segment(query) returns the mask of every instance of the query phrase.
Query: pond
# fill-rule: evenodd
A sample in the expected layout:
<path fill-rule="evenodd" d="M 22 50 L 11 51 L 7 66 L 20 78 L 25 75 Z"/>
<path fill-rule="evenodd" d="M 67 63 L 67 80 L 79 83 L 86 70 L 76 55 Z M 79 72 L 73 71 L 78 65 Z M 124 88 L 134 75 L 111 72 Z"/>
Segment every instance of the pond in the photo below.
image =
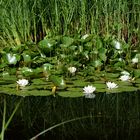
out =
<path fill-rule="evenodd" d="M 140 128 L 139 122 L 140 104 L 139 94 L 140 88 L 140 55 L 137 50 L 129 51 L 130 45 L 123 41 L 117 41 L 111 36 L 100 37 L 99 35 L 87 34 L 82 36 L 80 35 L 76 37 L 67 36 L 43 37 L 45 38 L 37 43 L 31 42 L 27 42 L 11 48 L 7 47 L 1 49 L 0 56 L 0 88 L 1 118 L 2 129 L 0 137 L 4 140 L 4 135 L 6 139 L 15 140 L 17 135 L 19 135 L 21 140 L 28 139 L 32 140 L 39 139 L 76 139 L 85 139 L 88 137 L 92 139 L 137 139 Z"/>
<path fill-rule="evenodd" d="M 45 97 L 37 97 L 33 96 L 27 97 L 7 96 L 0 98 L 6 98 L 7 104 L 7 120 L 11 113 L 18 102 L 22 99 L 20 106 L 6 132 L 5 133 L 5 138 L 9 140 L 16 140 L 17 136 L 22 140 L 30 139 L 37 134 L 45 130 L 46 129 L 50 128 L 50 130 L 38 137 L 39 140 L 50 139 L 50 140 L 55 139 L 61 140 L 64 139 L 84 140 L 89 139 L 123 139 L 127 140 L 130 139 L 136 140 L 139 138 L 140 124 L 140 96 L 139 92 L 131 92 L 127 93 L 112 94 L 108 95 L 102 93 L 98 94 L 95 99 L 87 99 L 82 97 L 76 98 L 63 98 L 58 96 L 54 98 L 53 96 Z M 1 107 L 2 110 L 2 104 Z"/>

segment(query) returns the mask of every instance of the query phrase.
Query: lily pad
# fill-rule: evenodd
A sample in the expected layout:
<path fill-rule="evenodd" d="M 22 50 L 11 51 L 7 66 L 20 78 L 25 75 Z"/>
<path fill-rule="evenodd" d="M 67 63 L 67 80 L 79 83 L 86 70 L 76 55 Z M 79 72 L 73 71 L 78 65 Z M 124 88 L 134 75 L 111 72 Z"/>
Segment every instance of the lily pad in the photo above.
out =
<path fill-rule="evenodd" d="M 26 90 L 21 90 L 17 91 L 15 88 L 11 88 L 1 87 L 0 95 L 1 94 L 6 94 L 10 95 L 23 96 L 23 97 L 28 96 L 47 96 L 52 95 L 52 92 L 48 90 L 33 90 L 29 91 L 31 90 L 28 90 L 24 89 Z"/>
<path fill-rule="evenodd" d="M 74 91 L 76 92 L 72 91 L 66 91 L 62 92 L 59 92 L 58 95 L 62 97 L 70 97 L 72 98 L 81 97 L 85 95 L 81 92 Z"/>
<path fill-rule="evenodd" d="M 53 75 L 52 74 L 49 78 L 52 83 L 56 86 L 61 87 L 66 87 L 66 84 L 63 78 L 64 77 L 60 77 Z"/>
<path fill-rule="evenodd" d="M 63 37 L 62 38 L 62 42 L 63 46 L 67 47 L 73 44 L 74 40 L 73 38 L 69 37 L 65 37 L 67 36 Z"/>
<path fill-rule="evenodd" d="M 82 88 L 74 88 L 70 87 L 72 88 L 67 88 L 68 91 L 71 91 L 74 92 L 72 91 L 76 92 L 77 91 L 82 92 Z"/>
<path fill-rule="evenodd" d="M 85 82 L 80 80 L 76 80 L 74 81 L 73 82 L 74 86 L 77 87 L 83 87 L 92 83 L 88 82 Z"/>
<path fill-rule="evenodd" d="M 56 44 L 55 40 L 49 39 L 43 39 L 45 40 L 41 40 L 39 43 L 39 47 L 43 53 L 47 54 L 51 52 L 54 48 L 55 43 Z"/>

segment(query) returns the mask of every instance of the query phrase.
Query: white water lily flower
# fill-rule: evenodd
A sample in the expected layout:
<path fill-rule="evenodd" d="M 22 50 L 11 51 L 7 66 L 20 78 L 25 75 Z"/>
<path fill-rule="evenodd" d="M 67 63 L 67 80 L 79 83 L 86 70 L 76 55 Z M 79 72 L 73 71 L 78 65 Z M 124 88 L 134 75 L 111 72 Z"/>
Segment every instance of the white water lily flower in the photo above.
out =
<path fill-rule="evenodd" d="M 130 76 L 128 75 L 122 75 L 119 79 L 123 81 L 127 81 L 130 80 Z"/>
<path fill-rule="evenodd" d="M 132 59 L 132 62 L 133 64 L 138 63 L 138 58 L 136 57 Z"/>
<path fill-rule="evenodd" d="M 116 83 L 112 82 L 107 82 L 106 84 L 108 89 L 111 89 L 118 88 L 118 85 Z"/>
<path fill-rule="evenodd" d="M 25 79 L 19 79 L 17 82 L 17 84 L 21 87 L 26 87 L 24 86 L 28 85 L 29 81 Z"/>
<path fill-rule="evenodd" d="M 124 75 L 128 75 L 129 77 L 130 73 L 126 71 L 122 71 L 121 74 Z"/>
<path fill-rule="evenodd" d="M 117 59 L 121 62 L 124 60 L 121 58 Z"/>
<path fill-rule="evenodd" d="M 76 68 L 74 67 L 70 67 L 67 69 L 71 72 L 69 73 L 75 73 L 76 72 Z"/>
<path fill-rule="evenodd" d="M 97 88 L 89 85 L 87 86 L 86 86 L 83 88 L 84 92 L 83 93 L 85 94 L 85 98 L 95 98 L 95 94 L 92 94 L 96 89 Z"/>
<path fill-rule="evenodd" d="M 89 94 L 93 93 L 96 89 L 97 88 L 89 85 L 87 87 L 86 85 L 83 89 L 85 94 Z"/>
<path fill-rule="evenodd" d="M 10 65 L 11 64 L 15 64 L 16 60 L 17 62 L 16 56 L 9 53 L 7 55 L 7 59 Z"/>
<path fill-rule="evenodd" d="M 85 39 L 90 35 L 86 34 L 84 35 L 83 35 L 81 39 Z"/>
<path fill-rule="evenodd" d="M 115 47 L 118 51 L 119 50 L 121 49 L 121 46 L 120 42 L 116 41 L 114 41 Z"/>

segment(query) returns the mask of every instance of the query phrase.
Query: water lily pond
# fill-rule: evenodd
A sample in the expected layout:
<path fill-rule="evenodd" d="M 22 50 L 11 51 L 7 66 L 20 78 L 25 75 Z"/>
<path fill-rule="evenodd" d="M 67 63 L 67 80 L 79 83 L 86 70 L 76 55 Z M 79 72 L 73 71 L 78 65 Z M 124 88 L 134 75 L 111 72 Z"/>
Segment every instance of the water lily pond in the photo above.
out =
<path fill-rule="evenodd" d="M 0 127 L 0 140 L 59 140 L 92 140 L 90 139 L 99 140 L 138 140 L 140 136 L 140 52 L 140 0 L 63 0 L 1 0 L 0 17 Z"/>
<path fill-rule="evenodd" d="M 1 137 L 6 136 L 9 140 L 10 135 L 15 133 L 14 130 L 21 129 L 20 132 L 24 131 L 21 139 L 25 137 L 32 140 L 38 137 L 52 139 L 56 139 L 55 134 L 58 140 L 62 138 L 70 139 L 73 137 L 76 139 L 81 139 L 85 137 L 101 139 L 112 138 L 115 134 L 115 139 L 122 138 L 129 138 L 125 135 L 130 132 L 129 137 L 135 136 L 135 140 L 137 137 L 137 132 L 140 130 L 139 125 L 139 105 L 140 77 L 139 62 L 140 54 L 136 51 L 132 51 L 132 56 L 127 54 L 128 47 L 126 43 L 115 41 L 110 37 L 105 41 L 106 38 L 101 38 L 90 34 L 88 34 L 78 38 L 62 36 L 51 38 L 46 38 L 37 44 L 29 44 L 17 46 L 11 49 L 7 48 L 3 48 L 1 52 L 0 77 L 0 92 L 2 100 L 1 104 L 3 115 Z M 15 119 L 19 120 L 18 126 L 13 129 L 14 126 L 9 124 L 9 122 L 13 123 Z M 23 127 L 25 127 L 29 133 L 29 135 L 25 134 L 27 133 Z M 71 129 L 71 134 L 67 133 L 68 129 Z M 13 107 L 9 111 L 8 108 L 9 105 Z M 110 132 L 106 132 L 105 127 Z M 36 134 L 39 134 L 34 137 L 30 138 Z M 51 117 L 47 115 L 51 113 Z M 90 127 L 90 131 L 86 129 Z M 95 42 L 96 38 L 99 40 Z M 25 125 L 20 119 L 24 121 Z M 74 132 L 76 128 L 77 133 Z M 132 132 L 136 129 L 135 133 Z M 31 129 L 33 126 L 34 130 Z M 6 123 L 6 118 L 8 119 Z M 64 112 L 65 109 L 66 115 Z"/>

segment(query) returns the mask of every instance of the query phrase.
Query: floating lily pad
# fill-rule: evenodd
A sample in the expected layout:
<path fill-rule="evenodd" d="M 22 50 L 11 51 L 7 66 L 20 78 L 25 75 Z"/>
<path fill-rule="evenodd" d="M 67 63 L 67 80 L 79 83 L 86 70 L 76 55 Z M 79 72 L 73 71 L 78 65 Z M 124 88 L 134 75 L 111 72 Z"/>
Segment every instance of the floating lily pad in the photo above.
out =
<path fill-rule="evenodd" d="M 116 78 L 120 75 L 117 73 L 107 73 L 104 75 L 108 78 Z"/>
<path fill-rule="evenodd" d="M 106 88 L 106 84 L 102 83 L 95 83 L 92 85 L 96 87 L 96 89 L 100 88 L 99 89 L 103 88 L 101 89 L 105 89 Z"/>
<path fill-rule="evenodd" d="M 140 79 L 136 79 L 135 81 L 136 83 L 140 83 Z"/>
<path fill-rule="evenodd" d="M 89 82 L 85 82 L 81 80 L 76 80 L 74 81 L 73 82 L 74 86 L 80 87 L 84 87 L 84 86 L 92 84 Z"/>
<path fill-rule="evenodd" d="M 137 88 L 132 86 L 120 86 L 122 87 L 117 87 L 119 88 L 108 90 L 110 89 L 106 89 L 106 93 L 119 93 L 126 92 L 137 91 Z"/>
<path fill-rule="evenodd" d="M 105 93 L 106 91 L 106 89 L 102 88 L 96 88 L 96 92 L 99 93 Z"/>
<path fill-rule="evenodd" d="M 73 44 L 74 40 L 73 38 L 69 37 L 62 37 L 62 42 L 63 46 L 67 47 Z"/>
<path fill-rule="evenodd" d="M 1 87 L 0 94 L 4 94 L 2 93 L 10 95 L 23 96 L 23 97 L 28 96 L 47 96 L 52 95 L 52 92 L 48 90 L 31 90 L 31 91 L 24 89 L 26 90 L 20 90 L 18 91 L 14 88 L 9 88 Z"/>
<path fill-rule="evenodd" d="M 82 92 L 82 88 L 74 88 L 70 87 L 72 88 L 67 88 L 68 91 L 73 91 L 71 92 L 75 91 L 73 92 L 77 91 Z"/>
<path fill-rule="evenodd" d="M 80 97 L 84 96 L 83 92 L 79 92 L 75 91 L 77 92 L 71 91 L 65 91 L 63 92 L 58 92 L 58 95 L 64 97 L 69 97 L 73 98 Z"/>
<path fill-rule="evenodd" d="M 64 77 L 60 77 L 53 75 L 51 75 L 49 79 L 50 79 L 50 80 L 55 86 L 62 87 L 66 87 L 66 84 L 63 78 Z"/>

